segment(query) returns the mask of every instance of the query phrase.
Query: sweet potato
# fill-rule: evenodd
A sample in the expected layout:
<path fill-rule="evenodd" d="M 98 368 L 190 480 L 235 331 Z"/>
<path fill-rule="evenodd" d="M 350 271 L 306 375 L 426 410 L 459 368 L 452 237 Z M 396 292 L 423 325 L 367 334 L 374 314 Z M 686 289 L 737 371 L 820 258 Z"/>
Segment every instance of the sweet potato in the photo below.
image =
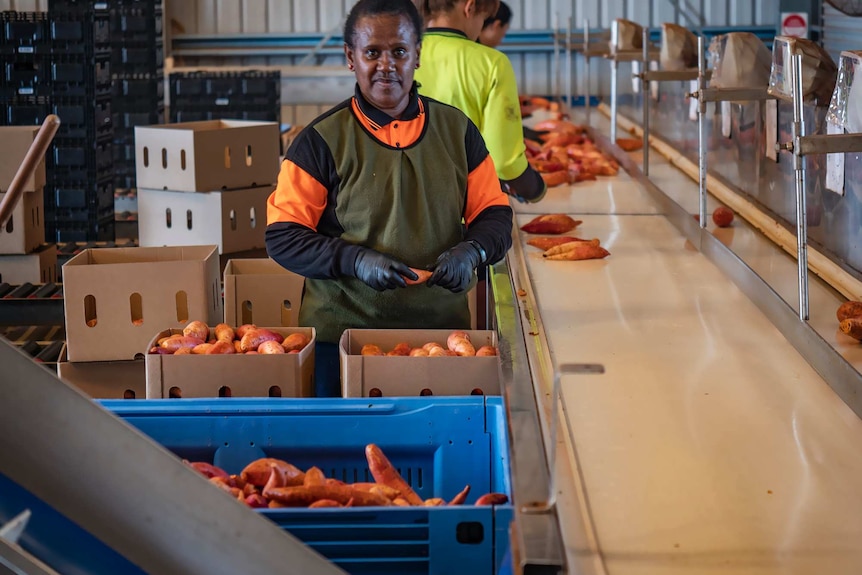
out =
<path fill-rule="evenodd" d="M 189 323 L 183 330 L 183 335 L 193 337 L 205 342 L 209 336 L 209 327 L 203 322 L 196 320 Z"/>
<path fill-rule="evenodd" d="M 376 482 L 380 483 L 400 492 L 401 496 L 413 505 L 423 505 L 423 501 L 400 475 L 379 447 L 373 443 L 366 446 L 366 458 L 371 472 Z"/>
<path fill-rule="evenodd" d="M 359 507 L 374 506 L 387 506 L 392 505 L 388 498 L 373 493 L 354 490 L 349 486 L 321 485 L 308 486 L 285 487 L 265 489 L 263 495 L 269 499 L 273 499 L 292 507 L 306 507 L 319 500 L 326 499 L 335 501 L 345 506 L 352 501 L 351 505 Z"/>
<path fill-rule="evenodd" d="M 428 354 L 429 357 L 457 357 L 458 353 L 449 349 L 445 349 L 441 346 L 435 346 L 437 347 L 432 347 Z"/>
<path fill-rule="evenodd" d="M 570 183 L 569 182 L 569 174 L 567 170 L 557 170 L 559 171 L 541 173 L 540 175 L 545 183 L 548 188 Z M 534 232 L 537 233 L 555 233 L 549 231 L 547 232 Z M 564 232 L 556 232 L 560 234 Z"/>
<path fill-rule="evenodd" d="M 617 138 L 616 143 L 619 148 L 626 152 L 630 152 L 635 151 L 642 149 L 643 145 L 643 140 L 634 138 Z"/>
<path fill-rule="evenodd" d="M 258 354 L 284 354 L 286 353 L 282 345 L 275 341 L 265 341 L 258 346 L 257 351 Z"/>
<path fill-rule="evenodd" d="M 241 339 L 241 343 L 240 345 L 243 352 L 246 352 L 252 350 L 257 350 L 260 345 L 261 344 L 266 341 L 276 341 L 279 343 L 283 341 L 283 337 L 268 330 L 256 329 L 252 329 L 245 332 L 245 334 Z"/>
<path fill-rule="evenodd" d="M 384 354 L 382 350 L 378 345 L 372 344 L 365 344 L 361 349 L 360 354 L 364 356 L 383 356 Z"/>
<path fill-rule="evenodd" d="M 309 343 L 309 339 L 304 333 L 293 333 L 284 338 L 281 344 L 285 351 L 288 352 L 295 350 L 300 351 Z"/>
<path fill-rule="evenodd" d="M 406 285 L 417 285 L 425 283 L 431 276 L 433 272 L 429 271 L 415 268 L 409 268 L 419 277 L 415 280 L 410 279 L 403 275 Z"/>
<path fill-rule="evenodd" d="M 320 499 L 309 505 L 309 508 L 326 508 L 343 507 L 343 505 L 336 501 L 329 499 Z"/>
<path fill-rule="evenodd" d="M 409 356 L 412 357 L 425 357 L 429 356 L 429 352 L 426 349 L 422 348 L 415 348 L 410 351 Z"/>
<path fill-rule="evenodd" d="M 390 352 L 386 352 L 388 356 L 409 356 L 411 349 L 410 345 L 405 342 L 401 342 L 396 344 Z"/>
<path fill-rule="evenodd" d="M 287 462 L 273 458 L 260 458 L 248 464 L 242 471 L 240 475 L 243 480 L 256 486 L 261 487 L 265 485 L 269 479 L 273 469 L 275 469 L 278 476 L 278 485 L 283 486 L 302 485 L 304 481 L 304 472 Z"/>
<path fill-rule="evenodd" d="M 216 343 L 211 345 L 211 346 L 205 353 L 208 355 L 231 354 L 235 354 L 236 352 L 233 342 L 221 341 L 217 341 Z"/>
<path fill-rule="evenodd" d="M 235 339 L 242 339 L 247 332 L 254 329 L 257 329 L 257 326 L 253 324 L 244 324 L 240 326 L 235 330 Z"/>
<path fill-rule="evenodd" d="M 470 485 L 466 485 L 464 489 L 455 496 L 449 503 L 449 505 L 460 505 L 464 503 L 471 489 Z"/>
<path fill-rule="evenodd" d="M 606 249 L 591 242 L 570 242 L 544 253 L 543 257 L 549 260 L 566 260 L 570 261 L 594 259 L 602 259 L 611 254 Z M 556 253 L 549 255 L 550 252 L 559 248 L 567 248 Z"/>
<path fill-rule="evenodd" d="M 187 464 L 207 478 L 218 477 L 222 477 L 226 479 L 230 477 L 228 473 L 219 467 L 206 462 L 190 462 L 186 461 Z"/>
<path fill-rule="evenodd" d="M 581 238 L 570 236 L 560 236 L 558 237 L 545 237 L 533 238 L 527 241 L 527 244 L 545 251 L 562 244 L 574 241 L 586 241 Z"/>
<path fill-rule="evenodd" d="M 349 485 L 355 490 L 380 493 L 388 498 L 388 499 L 393 500 L 401 495 L 399 491 L 383 484 L 367 482 L 357 482 Z"/>
<path fill-rule="evenodd" d="M 406 499 L 399 497 L 398 497 L 393 500 L 393 505 L 396 506 L 411 506 L 411 505 Z"/>
<path fill-rule="evenodd" d="M 199 354 L 205 354 L 211 349 L 214 344 L 209 342 L 203 343 L 197 345 L 191 349 L 191 353 L 196 355 Z"/>
<path fill-rule="evenodd" d="M 862 317 L 850 317 L 841 321 L 839 325 L 841 331 L 857 340 L 862 340 Z"/>
<path fill-rule="evenodd" d="M 836 313 L 838 321 L 840 322 L 846 319 L 854 317 L 862 317 L 862 302 L 856 301 L 846 301 L 838 309 Z"/>
<path fill-rule="evenodd" d="M 173 353 L 173 355 L 190 355 L 194 352 L 193 351 L 194 348 L 182 347 Z"/>
<path fill-rule="evenodd" d="M 481 347 L 477 350 L 475 355 L 478 357 L 491 356 L 497 356 L 497 349 L 493 346 L 487 345 Z"/>
<path fill-rule="evenodd" d="M 519 228 L 527 233 L 542 234 L 563 234 L 573 229 L 583 221 L 575 220 L 565 214 L 551 214 L 539 216 Z"/>
<path fill-rule="evenodd" d="M 232 327 L 224 323 L 219 323 L 214 329 L 216 340 L 221 341 L 233 342 L 235 338 L 235 333 Z"/>
<path fill-rule="evenodd" d="M 245 353 L 247 352 L 243 352 L 241 345 L 241 341 L 239 340 L 235 340 L 231 343 L 233 343 L 236 353 Z M 255 350 L 251 350 L 255 352 L 257 351 Z"/>
<path fill-rule="evenodd" d="M 261 494 L 256 493 L 245 496 L 243 500 L 247 506 L 254 508 L 266 508 L 268 505 L 268 501 Z"/>
<path fill-rule="evenodd" d="M 475 356 L 476 352 L 474 347 L 470 341 L 468 334 L 462 331 L 454 331 L 449 336 L 447 340 L 447 345 L 450 350 L 461 356 Z"/>
<path fill-rule="evenodd" d="M 441 498 L 430 498 L 424 501 L 424 506 L 428 507 L 435 506 L 446 506 L 446 501 Z"/>
<path fill-rule="evenodd" d="M 504 494 L 500 493 L 488 493 L 478 498 L 475 505 L 495 505 L 504 504 L 508 502 L 508 496 Z"/>
<path fill-rule="evenodd" d="M 436 342 L 428 342 L 423 345 L 422 348 L 429 352 L 434 348 L 437 347 L 442 348 L 444 347 L 440 344 Z"/>
<path fill-rule="evenodd" d="M 601 241 L 596 238 L 589 240 L 581 240 L 574 242 L 567 242 L 550 248 L 543 253 L 544 258 L 565 253 L 575 248 L 576 244 L 588 244 L 594 246 L 599 246 Z"/>
<path fill-rule="evenodd" d="M 173 352 L 182 347 L 188 347 L 192 348 L 203 343 L 203 341 L 193 337 L 176 335 L 171 337 L 170 337 L 161 343 L 160 348 Z"/>
<path fill-rule="evenodd" d="M 326 478 L 323 471 L 316 467 L 312 467 L 306 470 L 305 477 L 303 484 L 305 486 L 322 485 L 326 485 Z"/>

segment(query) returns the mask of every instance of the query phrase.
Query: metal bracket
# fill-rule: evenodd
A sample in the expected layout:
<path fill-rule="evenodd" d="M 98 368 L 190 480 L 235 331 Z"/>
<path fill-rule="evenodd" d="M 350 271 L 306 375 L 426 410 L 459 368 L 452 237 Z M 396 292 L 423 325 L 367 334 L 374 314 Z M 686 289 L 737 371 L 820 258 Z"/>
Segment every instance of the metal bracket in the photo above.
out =
<path fill-rule="evenodd" d="M 18 541 L 25 530 L 31 516 L 30 510 L 25 510 L 0 528 L 0 566 L 7 568 L 15 575 L 59 575 L 57 572 L 19 546 Z"/>

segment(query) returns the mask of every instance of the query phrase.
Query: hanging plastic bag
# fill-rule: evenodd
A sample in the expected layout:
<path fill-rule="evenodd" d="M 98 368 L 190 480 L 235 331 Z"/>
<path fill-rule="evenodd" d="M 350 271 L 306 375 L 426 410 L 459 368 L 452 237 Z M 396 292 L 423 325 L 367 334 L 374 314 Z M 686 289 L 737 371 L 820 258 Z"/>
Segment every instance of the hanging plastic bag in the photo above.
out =
<path fill-rule="evenodd" d="M 697 37 L 691 31 L 684 27 L 671 23 L 663 23 L 661 31 L 661 41 L 660 58 L 661 68 L 665 70 L 683 70 L 697 67 Z"/>

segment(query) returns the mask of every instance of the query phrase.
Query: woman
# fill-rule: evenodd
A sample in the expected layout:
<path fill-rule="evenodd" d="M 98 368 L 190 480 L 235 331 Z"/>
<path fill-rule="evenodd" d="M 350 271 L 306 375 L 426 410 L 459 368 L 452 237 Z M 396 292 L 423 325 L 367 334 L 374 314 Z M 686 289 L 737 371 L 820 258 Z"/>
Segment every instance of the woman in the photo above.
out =
<path fill-rule="evenodd" d="M 478 42 L 488 47 L 495 48 L 501 44 L 510 27 L 512 16 L 512 11 L 506 3 L 501 1 L 495 15 L 486 19 L 483 24 L 483 27 L 478 38 Z"/>
<path fill-rule="evenodd" d="M 269 199 L 266 241 L 269 255 L 282 266 L 307 278 L 300 313 L 300 324 L 317 328 L 315 388 L 318 396 L 340 395 L 337 341 L 347 328 L 470 328 L 466 294 L 474 281 L 476 266 L 501 260 L 511 245 L 512 213 L 478 129 L 461 111 L 417 94 L 412 75 L 419 64 L 422 20 L 411 0 L 358 0 L 347 17 L 344 32 L 347 66 L 356 73 L 355 95 L 317 118 L 299 134 L 288 150 L 279 175 L 277 187 Z M 419 276 L 410 268 L 434 270 L 426 285 L 406 285 Z"/>
<path fill-rule="evenodd" d="M 427 26 L 423 44 L 423 67 L 416 72 L 421 94 L 449 104 L 462 110 L 478 127 L 493 159 L 498 175 L 510 193 L 523 201 L 538 202 L 545 194 L 546 188 L 541 176 L 529 166 L 526 158 L 519 98 L 515 74 L 508 57 L 499 51 L 476 42 L 486 18 L 496 13 L 499 0 L 422 0 Z"/>

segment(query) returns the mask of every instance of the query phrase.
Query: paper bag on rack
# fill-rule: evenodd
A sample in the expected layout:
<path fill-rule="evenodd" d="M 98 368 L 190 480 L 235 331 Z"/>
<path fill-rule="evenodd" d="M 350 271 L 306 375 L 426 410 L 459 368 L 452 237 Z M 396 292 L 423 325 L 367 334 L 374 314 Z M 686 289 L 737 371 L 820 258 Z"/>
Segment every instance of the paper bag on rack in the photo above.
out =
<path fill-rule="evenodd" d="M 838 68 L 831 56 L 820 46 L 811 40 L 787 36 L 777 36 L 774 41 L 769 88 L 769 93 L 788 101 L 792 96 L 791 69 L 794 55 L 802 54 L 802 85 L 803 99 L 813 103 L 817 106 L 826 106 L 831 98 L 836 82 Z"/>
<path fill-rule="evenodd" d="M 643 48 L 643 27 L 632 21 L 620 18 L 616 18 L 612 23 L 611 30 L 610 48 L 611 52 L 638 50 Z"/>
<path fill-rule="evenodd" d="M 761 40 L 753 34 L 745 32 L 733 32 L 725 35 L 720 42 L 721 53 L 714 68 L 711 85 L 718 88 L 755 88 L 769 86 L 769 81 L 772 58 L 769 50 Z"/>
<path fill-rule="evenodd" d="M 661 68 L 665 70 L 682 70 L 697 67 L 697 37 L 689 30 L 681 26 L 671 23 L 663 23 L 661 31 L 661 41 L 660 58 Z"/>

